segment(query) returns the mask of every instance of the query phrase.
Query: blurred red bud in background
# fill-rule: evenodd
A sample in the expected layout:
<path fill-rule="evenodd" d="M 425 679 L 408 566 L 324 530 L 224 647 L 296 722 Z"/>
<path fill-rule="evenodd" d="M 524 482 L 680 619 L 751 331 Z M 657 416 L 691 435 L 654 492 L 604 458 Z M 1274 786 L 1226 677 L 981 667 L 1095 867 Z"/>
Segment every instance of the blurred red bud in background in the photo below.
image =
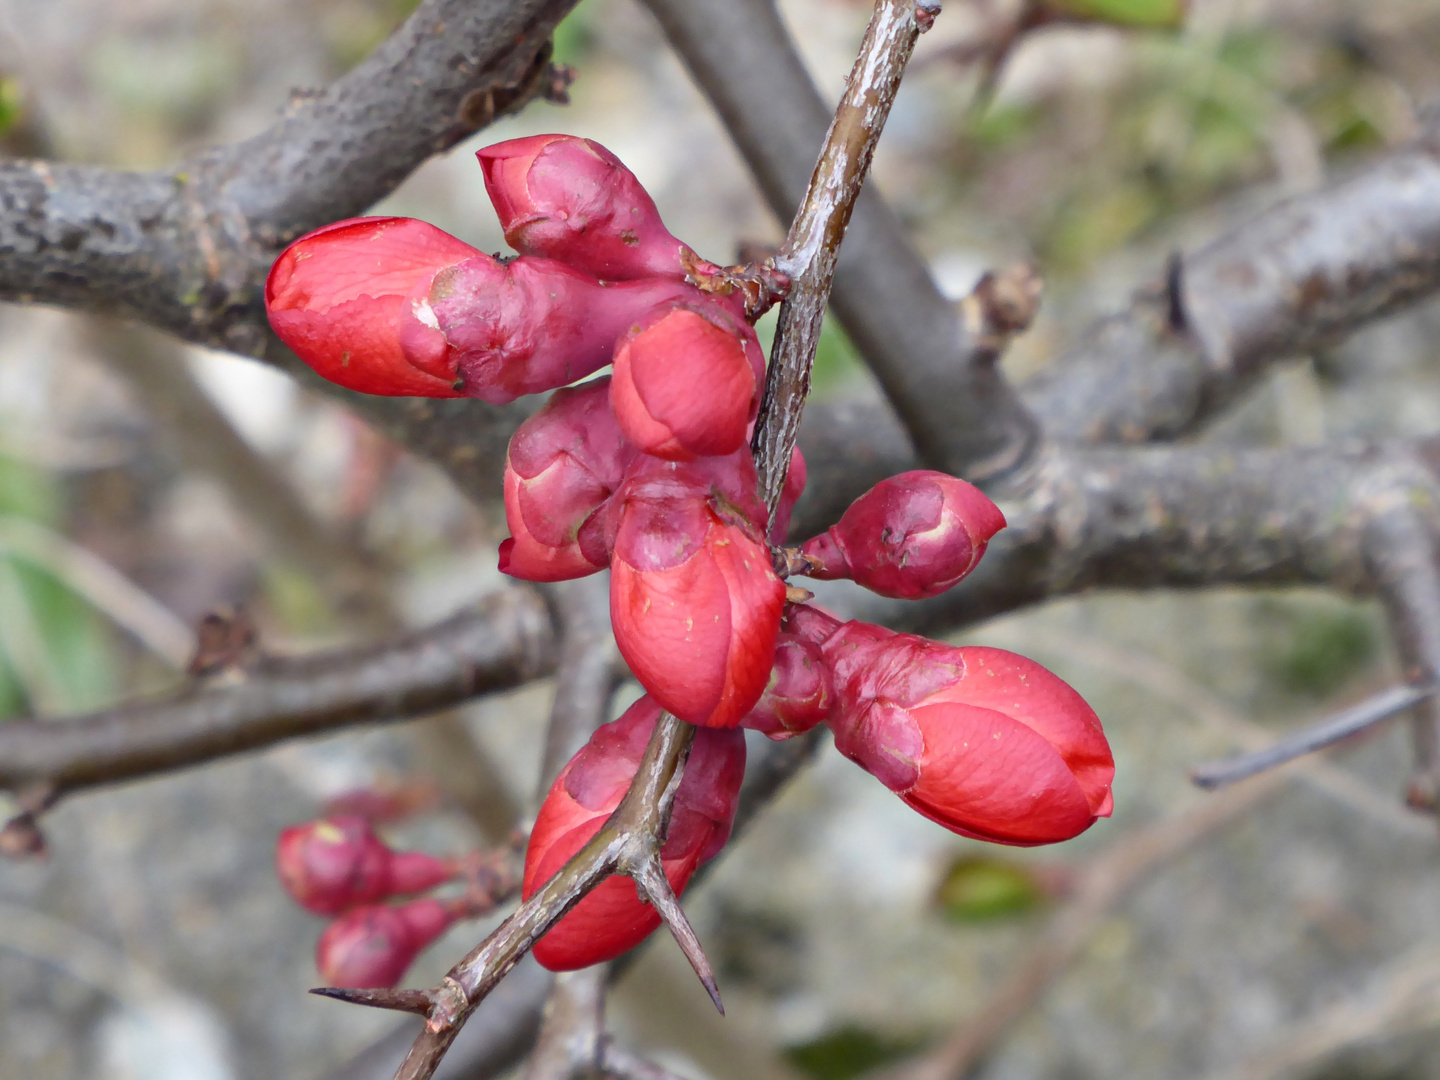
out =
<path fill-rule="evenodd" d="M 396 896 L 421 893 L 453 878 L 458 868 L 453 862 L 418 852 L 393 852 L 374 832 L 368 819 L 349 813 L 282 829 L 276 844 L 276 873 L 285 889 L 303 908 L 324 916 Z"/>
<path fill-rule="evenodd" d="M 447 930 L 457 917 L 457 912 L 448 905 L 434 899 L 421 899 L 397 906 L 376 905 L 354 908 L 341 915 L 327 927 L 317 942 L 315 957 L 316 966 L 328 986 L 353 988 L 389 988 L 398 983 L 420 952 Z"/>

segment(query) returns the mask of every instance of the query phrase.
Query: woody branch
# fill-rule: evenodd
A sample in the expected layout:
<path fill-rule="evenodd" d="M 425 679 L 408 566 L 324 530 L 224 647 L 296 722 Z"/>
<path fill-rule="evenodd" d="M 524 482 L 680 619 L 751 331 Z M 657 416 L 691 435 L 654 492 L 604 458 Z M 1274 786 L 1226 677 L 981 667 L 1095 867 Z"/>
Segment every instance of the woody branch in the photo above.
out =
<path fill-rule="evenodd" d="M 781 264 L 794 284 L 785 303 L 756 433 L 758 482 L 772 513 L 788 466 L 818 340 L 818 319 L 808 313 L 823 310 L 839 245 L 901 75 L 919 30 L 913 2 L 879 0 L 860 52 Z M 658 853 L 695 729 L 663 712 L 627 795 L 597 836 L 509 919 L 456 966 L 428 996 L 427 1023 L 397 1075 L 397 1080 L 427 1080 L 433 1073 L 464 1020 L 532 945 L 587 893 L 614 872 L 628 873 L 659 910 L 719 1006 L 713 975 L 659 867 Z"/>

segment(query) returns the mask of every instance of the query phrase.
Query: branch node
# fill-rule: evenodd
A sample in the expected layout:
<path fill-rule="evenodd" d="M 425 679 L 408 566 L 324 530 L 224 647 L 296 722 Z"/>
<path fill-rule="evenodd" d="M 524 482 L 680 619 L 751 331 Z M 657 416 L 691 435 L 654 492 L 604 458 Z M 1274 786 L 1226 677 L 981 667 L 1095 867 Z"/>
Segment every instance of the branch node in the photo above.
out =
<path fill-rule="evenodd" d="M 431 1003 L 428 1013 L 426 1028 L 431 1034 L 437 1034 L 451 1028 L 466 1011 L 470 1003 L 464 987 L 452 976 L 447 974 L 441 982 L 438 988 L 427 995 Z"/>
<path fill-rule="evenodd" d="M 1013 337 L 1029 328 L 1038 312 L 1043 292 L 1043 281 L 1036 269 L 1028 263 L 1018 263 L 995 274 L 985 273 L 974 288 L 960 303 L 962 318 L 978 350 L 995 355 L 1000 354 Z"/>

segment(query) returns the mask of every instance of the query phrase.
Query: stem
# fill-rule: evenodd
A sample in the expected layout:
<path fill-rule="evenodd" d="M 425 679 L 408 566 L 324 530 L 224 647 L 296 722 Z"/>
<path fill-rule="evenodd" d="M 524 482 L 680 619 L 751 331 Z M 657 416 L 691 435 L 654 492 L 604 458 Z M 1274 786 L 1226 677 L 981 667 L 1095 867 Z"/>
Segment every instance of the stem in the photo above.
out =
<path fill-rule="evenodd" d="M 776 264 L 792 277 L 792 289 L 783 307 L 753 444 L 762 496 L 773 515 L 794 448 L 839 247 L 918 32 L 916 0 L 879 0 L 802 204 Z M 429 1080 L 468 1015 L 542 935 L 612 872 L 626 873 L 658 909 L 719 1008 L 714 978 L 665 879 L 654 867 L 696 729 L 663 712 L 628 793 L 601 831 L 544 886 L 454 968 L 431 994 L 428 1021 L 396 1075 L 396 1080 Z M 932 6 L 919 9 L 933 19 Z"/>
<path fill-rule="evenodd" d="M 791 276 L 791 290 L 782 305 L 758 421 L 752 443 L 760 479 L 760 493 L 773 515 L 796 440 L 803 408 L 811 386 L 811 373 L 842 240 L 919 31 L 914 0 L 877 0 L 875 10 L 800 208 L 777 259 L 777 268 Z"/>

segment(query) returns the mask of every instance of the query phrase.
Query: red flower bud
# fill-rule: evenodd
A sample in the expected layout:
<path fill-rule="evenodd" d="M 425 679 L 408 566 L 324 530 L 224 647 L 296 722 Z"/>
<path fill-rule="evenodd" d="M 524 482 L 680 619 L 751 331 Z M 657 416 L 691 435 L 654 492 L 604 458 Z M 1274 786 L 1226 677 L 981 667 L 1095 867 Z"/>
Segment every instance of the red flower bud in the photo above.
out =
<path fill-rule="evenodd" d="M 500 143 L 477 151 L 487 190 L 498 214 L 507 240 L 518 252 L 558 259 L 603 279 L 620 280 L 653 276 L 684 277 L 689 249 L 666 230 L 652 199 L 634 175 L 615 156 L 598 143 L 569 135 L 539 135 Z"/>
<path fill-rule="evenodd" d="M 736 455 L 682 466 L 649 460 L 653 464 L 627 480 L 617 494 L 618 526 L 611 564 L 611 620 L 618 648 L 638 680 L 662 706 L 688 722 L 711 727 L 732 727 L 756 705 L 770 675 L 786 587 L 773 571 L 770 549 L 759 539 L 753 483 L 748 508 L 735 507 L 722 486 L 735 478 Z"/>
<path fill-rule="evenodd" d="M 671 303 L 650 314 L 621 338 L 614 354 L 614 379 L 610 393 L 615 414 L 625 435 L 645 453 L 677 462 L 734 453 L 746 443 L 747 424 L 755 412 L 764 378 L 764 358 L 752 327 L 715 304 Z"/>
<path fill-rule="evenodd" d="M 350 909 L 327 927 L 317 942 L 315 958 L 317 968 L 328 985 L 336 987 L 363 988 L 393 987 L 403 976 L 420 952 L 449 928 L 458 915 L 451 907 L 432 899 L 423 899 L 397 906 L 375 905 Z"/>
<path fill-rule="evenodd" d="M 609 405 L 610 379 L 606 377 L 555 392 L 544 407 L 518 427 L 509 444 L 504 477 L 505 510 L 512 537 L 500 547 L 500 570 L 512 576 L 533 581 L 557 581 L 591 574 L 609 564 L 609 542 L 603 510 L 637 453 L 621 433 Z"/>
<path fill-rule="evenodd" d="M 284 829 L 278 836 L 276 850 L 276 872 L 284 888 L 303 908 L 326 916 L 395 896 L 421 893 L 451 879 L 457 870 L 453 863 L 419 852 L 394 852 L 374 834 L 369 822 L 359 815 L 338 815 Z"/>
<path fill-rule="evenodd" d="M 477 250 L 425 222 L 407 218 L 371 217 L 348 219 L 321 228 L 290 244 L 275 262 L 267 279 L 265 297 L 268 317 L 278 336 L 306 363 L 326 379 L 360 392 L 394 396 L 459 397 L 445 361 L 445 341 L 425 303 L 432 283 L 438 271 L 479 255 Z"/>
<path fill-rule="evenodd" d="M 617 337 L 648 311 L 664 301 L 703 295 L 680 281 L 655 278 L 606 284 L 588 274 L 551 259 L 524 256 L 504 263 L 487 255 L 477 255 L 437 273 L 429 293 L 430 313 L 450 350 L 449 359 L 464 394 L 498 404 L 572 383 L 611 362 Z"/>
<path fill-rule="evenodd" d="M 817 564 L 808 576 L 828 580 L 846 577 L 883 596 L 904 599 L 922 599 L 943 593 L 972 571 L 984 553 L 989 539 L 1007 523 L 992 501 L 971 484 L 939 472 L 918 469 L 883 480 L 851 504 L 835 527 L 802 545 L 802 552 Z"/>
<path fill-rule="evenodd" d="M 779 545 L 784 543 L 788 535 L 793 509 L 803 493 L 807 480 L 807 466 L 804 458 L 798 446 L 793 449 L 790 466 L 787 472 L 774 519 L 769 532 L 769 539 L 772 544 Z"/>
<path fill-rule="evenodd" d="M 794 634 L 781 631 L 777 644 L 774 663 L 768 684 L 755 708 L 741 720 L 741 726 L 759 731 L 777 741 L 805 733 L 830 717 L 835 701 L 831 675 L 818 646 Z"/>
<path fill-rule="evenodd" d="M 615 721 L 602 726 L 556 778 L 536 818 L 526 855 L 521 895 L 527 900 L 598 832 L 628 790 L 659 716 L 660 705 L 644 696 Z M 676 796 L 661 862 L 667 878 L 677 895 L 681 893 L 696 869 L 717 854 L 729 837 L 744 771 L 745 743 L 741 731 L 698 730 Z M 600 884 L 535 944 L 536 960 L 551 970 L 571 970 L 612 959 L 638 944 L 661 923 L 653 907 L 640 900 L 633 882 L 616 874 Z"/>
<path fill-rule="evenodd" d="M 853 621 L 834 630 L 820 626 L 826 617 L 807 613 L 791 620 L 791 627 L 812 641 L 824 636 L 821 651 L 834 676 L 838 707 L 830 721 L 838 749 L 886 784 L 921 814 L 962 835 L 998 843 L 1025 846 L 1062 841 L 1078 834 L 1112 810 L 1113 759 L 1097 716 L 1075 690 L 1034 661 L 1002 650 L 983 647 L 955 647 Z"/>

